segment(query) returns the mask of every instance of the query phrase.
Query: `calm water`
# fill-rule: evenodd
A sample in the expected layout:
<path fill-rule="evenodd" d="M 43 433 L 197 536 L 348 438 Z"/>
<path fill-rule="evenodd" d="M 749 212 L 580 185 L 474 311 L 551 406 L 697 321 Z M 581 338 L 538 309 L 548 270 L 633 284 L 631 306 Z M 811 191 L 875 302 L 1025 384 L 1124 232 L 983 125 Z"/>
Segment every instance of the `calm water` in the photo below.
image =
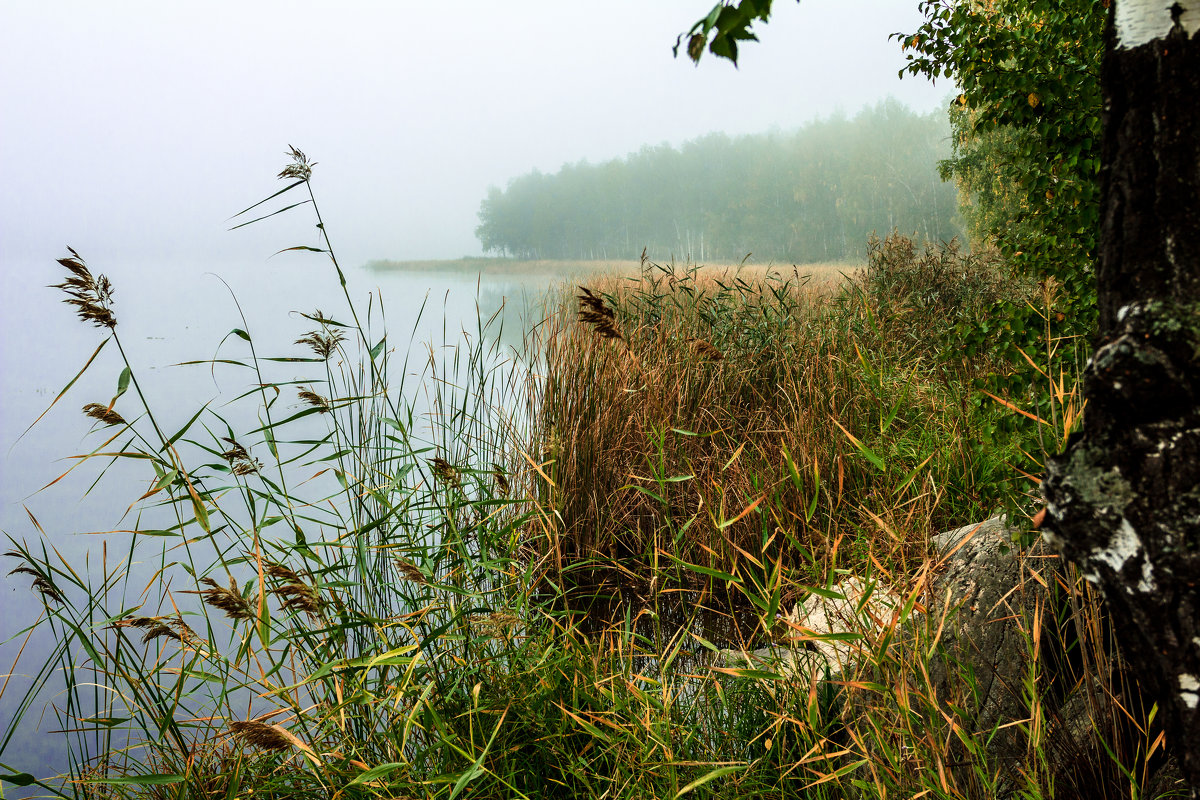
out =
<path fill-rule="evenodd" d="M 116 463 L 98 486 L 91 486 L 108 460 L 93 459 L 45 489 L 77 462 L 66 457 L 91 451 L 104 441 L 103 429 L 94 430 L 79 408 L 87 402 L 107 403 L 114 394 L 122 364 L 112 343 L 59 403 L 29 433 L 22 434 L 85 363 L 106 332 L 78 321 L 48 284 L 61 280 L 62 270 L 49 258 L 42 264 L 8 264 L 0 278 L 0 294 L 7 308 L 0 318 L 0 527 L 4 536 L 58 548 L 73 564 L 96 563 L 104 540 L 116 551 L 125 541 L 120 535 L 87 534 L 134 526 L 124 515 L 150 474 L 129 463 Z M 227 415 L 222 403 L 250 388 L 252 372 L 225 366 L 172 366 L 184 361 L 247 357 L 245 341 L 228 335 L 235 327 L 249 331 L 261 356 L 308 356 L 294 340 L 316 326 L 298 314 L 319 309 L 334 318 L 348 318 L 335 273 L 323 258 L 294 256 L 247 263 L 93 266 L 93 273 L 105 272 L 115 285 L 118 332 L 163 430 L 175 432 L 207 401 Z M 365 271 L 360 269 L 347 271 L 351 294 L 362 311 L 373 289 L 383 297 L 391 346 L 421 348 L 410 372 L 417 372 L 428 351 L 451 347 L 461 340 L 460 330 L 474 331 L 479 312 L 488 317 L 506 301 L 504 342 L 518 344 L 525 320 L 553 282 L 544 276 L 478 280 L 477 276 Z M 6 727 L 25 688 L 40 680 L 29 673 L 40 666 L 52 643 L 42 631 L 27 640 L 23 630 L 37 619 L 43 604 L 29 589 L 29 576 L 13 575 L 0 584 L 4 612 L 0 616 L 0 674 L 8 674 L 20 647 L 26 648 L 0 701 L 0 729 Z M 65 769 L 65 744 L 53 717 L 35 710 L 0 756 L 0 772 L 27 771 L 42 776 Z M 278 364 L 269 380 L 302 378 L 301 365 Z M 53 698 L 57 683 L 51 678 L 37 699 L 39 706 Z M 132 391 L 120 400 L 116 409 L 136 410 Z M 3 559 L 4 573 L 18 564 L 14 559 Z M 46 531 L 41 538 L 30 516 Z"/>

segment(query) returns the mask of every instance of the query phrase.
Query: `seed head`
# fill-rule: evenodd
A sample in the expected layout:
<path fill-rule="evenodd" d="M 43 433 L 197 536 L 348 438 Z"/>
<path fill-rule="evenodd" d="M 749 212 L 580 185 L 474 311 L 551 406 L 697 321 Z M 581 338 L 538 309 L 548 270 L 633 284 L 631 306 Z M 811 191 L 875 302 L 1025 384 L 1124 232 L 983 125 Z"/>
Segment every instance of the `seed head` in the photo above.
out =
<path fill-rule="evenodd" d="M 295 179 L 306 181 L 310 179 L 312 171 L 312 167 L 316 166 L 316 162 L 310 162 L 305 154 L 293 146 L 289 145 L 289 155 L 293 162 L 289 164 L 277 175 L 281 179 Z"/>
<path fill-rule="evenodd" d="M 428 461 L 432 469 L 435 478 L 446 485 L 457 487 L 461 485 L 461 481 L 460 472 L 458 468 L 451 464 L 443 458 L 439 456 Z"/>
<path fill-rule="evenodd" d="M 274 751 L 284 750 L 295 745 L 295 737 L 279 726 L 256 721 L 240 721 L 230 723 L 229 730 L 248 744 L 259 749 Z"/>
<path fill-rule="evenodd" d="M 70 271 L 71 275 L 64 282 L 51 286 L 62 290 L 68 296 L 64 302 L 75 307 L 76 312 L 82 320 L 91 322 L 98 327 L 116 328 L 116 319 L 111 310 L 114 289 L 104 274 L 94 278 L 83 260 L 76 251 L 68 247 L 72 257 L 58 259 L 58 263 Z"/>
<path fill-rule="evenodd" d="M 706 357 L 713 361 L 720 361 L 725 357 L 721 351 L 709 342 L 702 339 L 694 338 L 689 340 L 693 347 L 699 355 Z"/>
<path fill-rule="evenodd" d="M 311 617 L 319 617 L 321 610 L 321 603 L 318 591 L 312 586 L 302 580 L 300 576 L 288 567 L 278 564 L 268 564 L 265 569 L 266 573 L 281 584 L 269 589 L 269 592 L 277 597 L 285 609 L 304 612 Z"/>
<path fill-rule="evenodd" d="M 162 617 L 151 617 L 139 616 L 118 620 L 109 627 L 116 628 L 132 627 L 144 630 L 142 638 L 143 643 L 147 643 L 156 638 L 165 637 L 182 643 L 196 640 L 195 632 L 178 616 Z"/>
<path fill-rule="evenodd" d="M 230 464 L 231 470 L 236 476 L 242 476 L 258 472 L 262 467 L 261 461 L 252 457 L 247 450 L 233 439 L 226 437 L 221 437 L 233 446 L 228 450 L 220 455 Z"/>
<path fill-rule="evenodd" d="M 579 318 L 585 324 L 591 325 L 597 334 L 604 338 L 621 340 L 623 338 L 616 325 L 615 312 L 607 306 L 603 298 L 585 287 L 579 286 L 582 294 L 578 295 L 580 305 Z"/>
<path fill-rule="evenodd" d="M 202 578 L 200 582 L 210 588 L 195 592 L 201 595 L 205 603 L 224 612 L 229 617 L 236 620 L 252 619 L 256 617 L 255 610 L 250 599 L 242 595 L 235 580 L 231 575 L 228 589 L 222 587 L 209 577 Z"/>
<path fill-rule="evenodd" d="M 328 413 L 331 409 L 328 399 L 310 390 L 299 390 L 298 394 L 300 399 L 317 409 L 319 413 Z"/>
<path fill-rule="evenodd" d="M 496 494 L 501 497 L 507 497 L 510 490 L 510 483 L 503 467 L 498 464 L 493 464 L 492 477 L 496 487 Z"/>
<path fill-rule="evenodd" d="M 122 425 L 127 424 L 120 414 L 116 412 L 110 407 L 95 403 L 88 403 L 82 409 L 86 415 L 102 422 L 108 425 Z"/>
<path fill-rule="evenodd" d="M 409 580 L 420 585 L 427 585 L 429 582 L 423 572 L 413 563 L 404 559 L 396 557 L 393 561 L 398 570 Z"/>
<path fill-rule="evenodd" d="M 327 360 L 337 351 L 338 347 L 345 337 L 340 331 L 333 331 L 327 329 L 320 331 L 311 331 L 304 336 L 296 340 L 296 344 L 303 344 L 308 346 L 321 358 Z"/>

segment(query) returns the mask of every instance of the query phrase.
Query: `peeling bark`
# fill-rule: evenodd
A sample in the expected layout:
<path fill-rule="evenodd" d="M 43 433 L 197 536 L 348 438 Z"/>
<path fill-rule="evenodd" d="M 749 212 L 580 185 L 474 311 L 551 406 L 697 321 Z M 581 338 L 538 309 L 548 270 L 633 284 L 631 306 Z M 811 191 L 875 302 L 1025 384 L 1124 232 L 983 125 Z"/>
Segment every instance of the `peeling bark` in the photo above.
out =
<path fill-rule="evenodd" d="M 1046 538 L 1103 588 L 1124 653 L 1166 715 L 1168 741 L 1196 795 L 1200 785 L 1200 31 L 1200 0 L 1166 3 L 1119 0 L 1109 30 L 1103 77 L 1105 104 L 1102 229 L 1097 270 L 1100 325 L 1098 347 L 1085 372 L 1086 415 L 1084 429 L 1050 465 L 1044 487 L 1047 500 Z"/>

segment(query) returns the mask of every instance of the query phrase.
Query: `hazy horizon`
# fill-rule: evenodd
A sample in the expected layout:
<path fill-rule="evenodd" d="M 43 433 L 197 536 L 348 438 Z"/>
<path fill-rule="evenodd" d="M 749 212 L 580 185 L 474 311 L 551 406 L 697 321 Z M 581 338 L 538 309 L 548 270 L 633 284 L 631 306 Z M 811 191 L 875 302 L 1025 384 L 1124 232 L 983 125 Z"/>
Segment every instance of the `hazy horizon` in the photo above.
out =
<path fill-rule="evenodd" d="M 0 171 L 7 187 L 0 212 L 0 261 L 50 261 L 69 244 L 97 262 L 119 259 L 147 264 L 264 257 L 283 245 L 312 243 L 308 218 L 288 218 L 226 234 L 228 216 L 272 192 L 289 143 L 319 161 L 314 182 L 329 227 L 348 265 L 372 259 L 454 258 L 481 253 L 473 229 L 485 191 L 532 169 L 555 172 L 565 163 L 605 161 L 662 141 L 674 145 L 718 130 L 733 135 L 793 127 L 840 110 L 850 114 L 889 95 L 921 112 L 938 107 L 953 89 L 916 78 L 897 79 L 904 57 L 889 33 L 914 30 L 921 20 L 914 0 L 780 1 L 759 42 L 745 45 L 739 69 L 708 56 L 699 67 L 670 53 L 676 37 L 711 6 L 711 0 L 567 4 L 545 1 L 521 3 L 342 4 L 330 9 L 315 3 L 195 4 L 118 3 L 103 8 L 80 2 L 7 7 L 0 36 L 0 103 L 6 122 L 0 137 Z"/>

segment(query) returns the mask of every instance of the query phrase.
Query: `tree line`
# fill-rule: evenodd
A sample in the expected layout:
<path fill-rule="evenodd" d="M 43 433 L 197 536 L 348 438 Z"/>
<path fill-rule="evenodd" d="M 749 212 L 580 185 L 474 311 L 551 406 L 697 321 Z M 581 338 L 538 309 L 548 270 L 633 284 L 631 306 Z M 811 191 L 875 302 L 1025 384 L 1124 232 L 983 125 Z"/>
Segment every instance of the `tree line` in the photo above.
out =
<path fill-rule="evenodd" d="M 549 175 L 535 170 L 511 180 L 506 188 L 491 187 L 481 205 L 476 233 L 485 251 L 524 259 L 635 259 L 645 247 L 657 258 L 676 257 L 707 261 L 738 261 L 752 253 L 757 261 L 818 262 L 862 258 L 869 234 L 897 229 L 929 240 L 946 240 L 961 234 L 955 187 L 941 180 L 936 164 L 951 155 L 951 132 L 945 111 L 918 114 L 892 98 L 848 116 L 841 114 L 808 123 L 797 130 L 731 137 L 722 133 L 709 134 L 676 147 L 661 143 L 597 165 L 581 160 Z"/>

